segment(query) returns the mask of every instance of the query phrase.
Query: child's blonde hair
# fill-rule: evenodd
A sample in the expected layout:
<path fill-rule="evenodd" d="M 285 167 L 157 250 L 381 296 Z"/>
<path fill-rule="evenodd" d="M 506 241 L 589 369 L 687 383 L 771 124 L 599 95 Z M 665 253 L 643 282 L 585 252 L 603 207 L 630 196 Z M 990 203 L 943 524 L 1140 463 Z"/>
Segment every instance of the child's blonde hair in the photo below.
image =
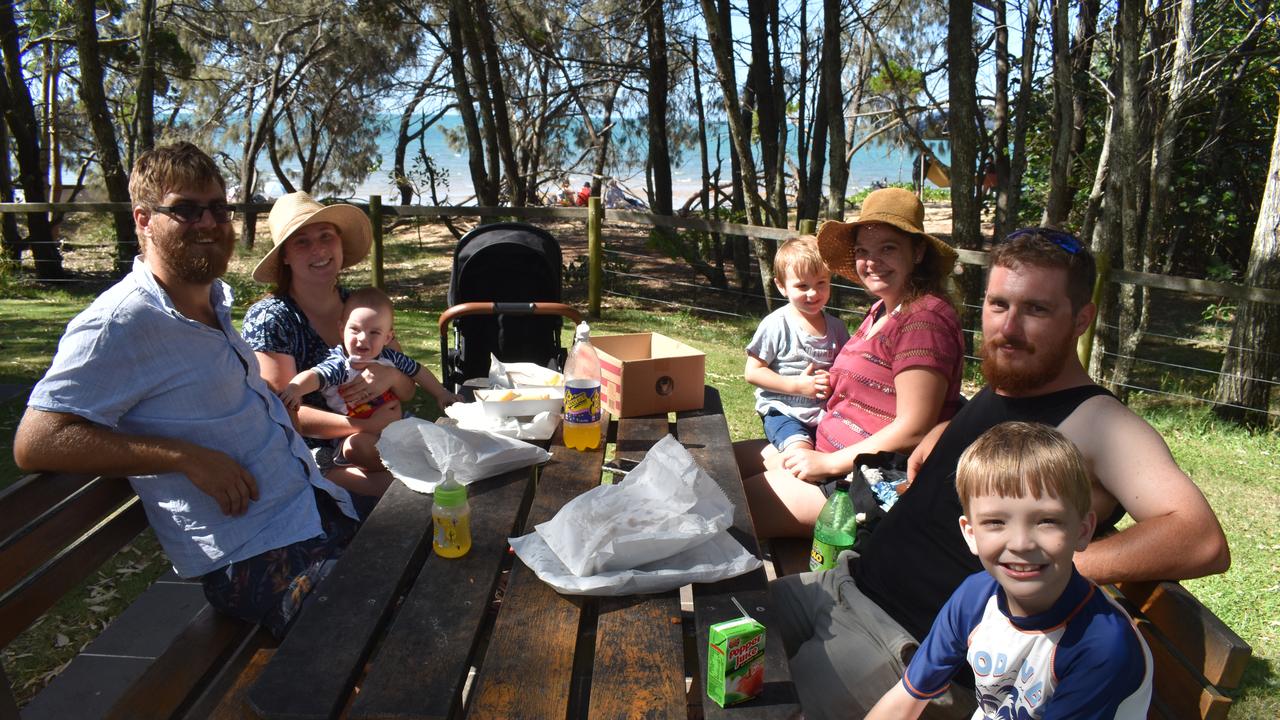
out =
<path fill-rule="evenodd" d="M 816 235 L 802 235 L 787 240 L 777 249 L 773 264 L 773 273 L 776 282 L 784 284 L 790 274 L 819 273 L 830 275 L 830 270 L 822 258 L 818 249 Z"/>
<path fill-rule="evenodd" d="M 964 451 L 959 460 L 956 473 L 956 488 L 964 513 L 968 517 L 971 499 L 978 496 L 1022 497 L 1028 494 L 1037 499 L 1047 495 L 1061 499 L 1083 518 L 1091 508 L 1091 483 L 1080 452 L 1073 443 L 1057 430 L 1043 424 L 1013 421 L 1000 424 L 986 431 Z"/>
<path fill-rule="evenodd" d="M 344 321 L 355 308 L 368 308 L 380 312 L 386 312 L 394 325 L 394 307 L 391 299 L 385 292 L 375 287 L 366 287 L 351 292 L 344 302 L 343 315 Z"/>

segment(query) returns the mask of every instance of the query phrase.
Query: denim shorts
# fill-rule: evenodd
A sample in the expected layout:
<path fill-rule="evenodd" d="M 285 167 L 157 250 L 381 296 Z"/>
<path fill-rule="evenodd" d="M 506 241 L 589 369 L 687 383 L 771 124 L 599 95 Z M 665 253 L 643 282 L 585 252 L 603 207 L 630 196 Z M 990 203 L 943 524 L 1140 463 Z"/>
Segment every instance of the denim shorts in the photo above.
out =
<path fill-rule="evenodd" d="M 804 441 L 813 444 L 815 435 L 815 430 L 804 423 L 775 409 L 770 409 L 762 418 L 766 438 L 777 450 L 784 450 L 789 445 L 799 441 Z"/>

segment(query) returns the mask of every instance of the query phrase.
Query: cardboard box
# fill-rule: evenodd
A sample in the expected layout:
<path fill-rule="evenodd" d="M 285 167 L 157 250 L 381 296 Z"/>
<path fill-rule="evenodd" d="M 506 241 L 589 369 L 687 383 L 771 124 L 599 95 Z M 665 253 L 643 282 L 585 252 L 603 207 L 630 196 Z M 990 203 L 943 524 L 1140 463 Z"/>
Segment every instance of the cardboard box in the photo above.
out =
<path fill-rule="evenodd" d="M 635 334 L 592 337 L 591 341 L 601 359 L 602 405 L 613 417 L 632 417 L 703 408 L 706 354 L 683 343 L 657 333 L 639 333 Z"/>

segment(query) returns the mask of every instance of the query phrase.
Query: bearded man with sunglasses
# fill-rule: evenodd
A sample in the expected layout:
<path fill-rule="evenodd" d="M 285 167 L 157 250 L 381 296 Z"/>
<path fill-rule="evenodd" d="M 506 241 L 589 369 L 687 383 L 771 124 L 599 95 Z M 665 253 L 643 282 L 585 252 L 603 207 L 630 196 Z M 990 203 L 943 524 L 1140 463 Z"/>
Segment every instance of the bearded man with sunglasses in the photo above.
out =
<path fill-rule="evenodd" d="M 910 487 L 876 529 L 860 556 L 846 552 L 832 571 L 783 577 L 771 584 L 777 623 L 807 718 L 862 717 L 882 694 L 896 683 L 942 606 L 965 578 L 983 568 L 964 540 L 957 520 L 963 512 L 954 486 L 958 457 L 982 432 L 1011 419 L 1057 426 L 1081 451 L 1093 482 L 1092 505 L 1099 529 L 1087 550 L 1074 556 L 1079 571 L 1097 583 L 1190 578 L 1226 571 L 1231 557 L 1218 520 L 1195 484 L 1177 466 L 1162 438 L 1152 427 L 1092 381 L 1076 356 L 1075 345 L 1097 314 L 1091 298 L 1095 277 L 1094 258 L 1074 236 L 1047 227 L 1015 231 L 993 250 L 982 314 L 982 369 L 988 384 L 948 422 L 933 428 L 909 460 Z M 924 717 L 969 717 L 975 706 L 970 676 L 968 689 L 954 685 L 926 708 Z M 1023 576 L 1034 575 L 1036 558 L 1023 558 L 1015 570 Z M 1135 522 L 1117 533 L 1115 525 L 1127 512 Z"/>
<path fill-rule="evenodd" d="M 220 280 L 234 251 L 231 207 L 226 204 L 225 183 L 212 158 L 188 142 L 143 152 L 136 161 L 130 179 L 133 214 L 142 247 L 131 272 L 69 323 L 51 367 L 33 390 L 13 443 L 15 460 L 23 469 L 128 476 L 166 553 L 179 576 L 201 578 L 207 599 L 218 610 L 262 624 L 281 637 L 307 596 L 354 534 L 358 521 L 350 496 L 320 473 L 282 403 L 261 378 L 255 354 L 231 324 L 231 288 Z"/>

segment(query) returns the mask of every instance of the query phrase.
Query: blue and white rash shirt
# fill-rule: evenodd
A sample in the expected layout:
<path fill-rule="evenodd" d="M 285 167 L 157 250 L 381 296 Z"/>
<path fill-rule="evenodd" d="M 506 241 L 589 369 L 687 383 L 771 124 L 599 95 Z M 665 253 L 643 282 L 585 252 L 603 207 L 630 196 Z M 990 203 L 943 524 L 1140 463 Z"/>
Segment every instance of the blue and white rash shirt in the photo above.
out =
<path fill-rule="evenodd" d="M 1028 617 L 1011 617 L 1004 594 L 995 579 L 983 571 L 967 578 L 946 603 L 902 678 L 905 689 L 915 698 L 930 699 L 946 691 L 954 675 L 966 661 L 975 674 L 978 708 L 972 719 L 1132 718 L 1145 720 L 1151 696 L 1151 654 L 1128 616 L 1111 598 L 1073 568 L 1071 578 L 1061 597 L 1048 611 Z"/>

